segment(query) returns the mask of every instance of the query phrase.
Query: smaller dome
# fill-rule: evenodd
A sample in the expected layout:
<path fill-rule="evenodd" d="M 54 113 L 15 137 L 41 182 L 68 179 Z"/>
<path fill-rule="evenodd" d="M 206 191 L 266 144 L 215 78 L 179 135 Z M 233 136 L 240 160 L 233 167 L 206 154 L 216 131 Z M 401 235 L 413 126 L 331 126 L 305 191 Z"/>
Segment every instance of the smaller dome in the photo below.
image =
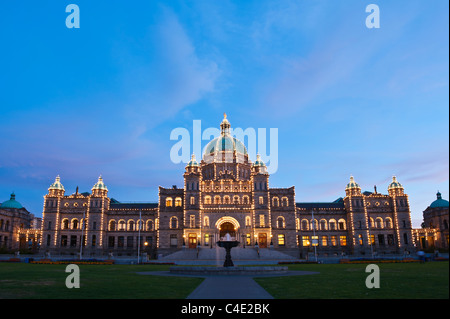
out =
<path fill-rule="evenodd" d="M 393 189 L 403 188 L 403 187 L 397 180 L 396 176 L 393 176 L 393 179 L 388 188 L 388 190 Z"/>
<path fill-rule="evenodd" d="M 259 166 L 264 167 L 266 166 L 264 162 L 261 159 L 261 157 L 258 153 L 257 155 L 257 159 L 253 164 L 254 168 L 255 167 Z"/>
<path fill-rule="evenodd" d="M 57 190 L 63 190 L 63 191 L 65 190 L 63 185 L 61 184 L 59 175 L 55 178 L 55 182 L 52 184 L 50 186 L 48 190 L 56 189 Z"/>
<path fill-rule="evenodd" d="M 190 162 L 187 165 L 187 167 L 196 167 L 200 166 L 196 160 L 195 155 L 196 154 L 192 154 Z"/>
<path fill-rule="evenodd" d="M 19 203 L 19 202 L 15 200 L 15 196 L 14 191 L 11 195 L 10 200 L 6 201 L 1 204 L 0 208 L 7 208 L 20 209 L 24 207 Z"/>
<path fill-rule="evenodd" d="M 347 184 L 346 189 L 359 188 L 360 188 L 359 184 L 356 183 L 353 176 L 350 177 L 350 182 Z"/>
<path fill-rule="evenodd" d="M 430 208 L 448 208 L 449 206 L 449 201 L 442 199 L 441 193 L 438 191 L 437 195 L 437 199 L 430 204 Z"/>
<path fill-rule="evenodd" d="M 103 181 L 102 176 L 100 175 L 97 182 L 93 187 L 92 190 L 104 190 L 108 191 L 107 187 L 106 186 Z"/>

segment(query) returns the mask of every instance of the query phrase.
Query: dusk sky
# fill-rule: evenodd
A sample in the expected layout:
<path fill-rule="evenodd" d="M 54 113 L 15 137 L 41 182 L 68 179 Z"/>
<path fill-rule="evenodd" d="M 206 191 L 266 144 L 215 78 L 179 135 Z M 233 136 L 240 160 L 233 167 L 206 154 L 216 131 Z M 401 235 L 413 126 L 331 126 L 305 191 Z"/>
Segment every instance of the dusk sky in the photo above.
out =
<path fill-rule="evenodd" d="M 18 201 L 36 216 L 42 216 L 43 197 L 58 174 L 68 196 L 79 186 L 80 192 L 90 191 L 101 173 L 111 197 L 123 202 L 158 202 L 158 186 L 183 186 L 184 163 L 176 164 L 170 160 L 170 151 L 176 142 L 170 139 L 171 130 L 182 127 L 192 132 L 193 120 L 201 120 L 202 129 L 219 126 L 225 111 L 232 127 L 278 129 L 278 169 L 270 178 L 270 187 L 295 187 L 296 202 L 327 202 L 345 196 L 345 188 L 351 174 L 364 190 L 385 193 L 394 174 L 409 196 L 414 227 L 420 227 L 423 212 L 440 191 L 444 199 L 449 200 L 449 1 L 314 0 L 284 1 L 146 1 L 42 0 L 37 1 L 1 1 L 0 6 L 0 89 L 0 202 L 7 201 L 14 190 Z M 80 8 L 80 29 L 67 29 L 65 8 L 72 2 Z M 366 8 L 372 2 L 380 8 L 380 28 L 366 28 Z"/>

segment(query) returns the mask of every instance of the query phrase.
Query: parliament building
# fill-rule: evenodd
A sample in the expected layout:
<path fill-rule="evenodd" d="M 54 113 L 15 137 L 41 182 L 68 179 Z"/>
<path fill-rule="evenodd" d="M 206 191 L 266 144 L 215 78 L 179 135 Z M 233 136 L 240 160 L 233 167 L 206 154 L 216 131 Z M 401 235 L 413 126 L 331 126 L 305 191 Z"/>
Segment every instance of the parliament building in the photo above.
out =
<path fill-rule="evenodd" d="M 346 195 L 332 202 L 297 202 L 295 188 L 271 188 L 266 165 L 259 156 L 254 163 L 250 160 L 245 145 L 230 134 L 230 123 L 225 117 L 220 125 L 221 135 L 209 142 L 199 162 L 194 155 L 184 169 L 184 187 L 159 187 L 159 199 L 157 203 L 122 203 L 108 196 L 108 189 L 101 176 L 90 192 L 67 194 L 59 176 L 50 186 L 44 200 L 41 228 L 41 250 L 59 254 L 78 253 L 81 249 L 84 256 L 135 256 L 137 247 L 150 253 L 166 254 L 183 249 L 206 249 L 215 247 L 217 241 L 227 233 L 240 242 L 241 247 L 264 249 L 273 249 L 303 258 L 314 252 L 322 256 L 401 254 L 415 251 L 415 239 L 413 234 L 408 196 L 395 176 L 387 187 L 387 194 L 378 193 L 376 189 L 372 192 L 364 192 L 352 176 L 344 188 Z"/>

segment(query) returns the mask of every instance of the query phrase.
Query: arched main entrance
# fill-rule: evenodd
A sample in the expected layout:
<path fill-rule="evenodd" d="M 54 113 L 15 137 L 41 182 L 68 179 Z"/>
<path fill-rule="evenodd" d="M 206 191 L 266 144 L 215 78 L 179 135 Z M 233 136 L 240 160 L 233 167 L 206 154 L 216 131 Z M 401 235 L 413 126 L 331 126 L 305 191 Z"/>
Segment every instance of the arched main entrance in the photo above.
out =
<path fill-rule="evenodd" d="M 236 238 L 236 232 L 235 227 L 232 223 L 228 222 L 225 222 L 221 224 L 219 230 L 219 234 L 220 238 L 225 237 L 227 233 L 232 237 Z"/>
<path fill-rule="evenodd" d="M 235 218 L 228 216 L 224 216 L 217 221 L 215 225 L 219 232 L 219 238 L 220 238 L 224 237 L 228 232 L 232 238 L 233 236 L 235 240 L 239 240 L 238 235 L 239 237 L 238 231 L 240 227 L 239 223 Z"/>

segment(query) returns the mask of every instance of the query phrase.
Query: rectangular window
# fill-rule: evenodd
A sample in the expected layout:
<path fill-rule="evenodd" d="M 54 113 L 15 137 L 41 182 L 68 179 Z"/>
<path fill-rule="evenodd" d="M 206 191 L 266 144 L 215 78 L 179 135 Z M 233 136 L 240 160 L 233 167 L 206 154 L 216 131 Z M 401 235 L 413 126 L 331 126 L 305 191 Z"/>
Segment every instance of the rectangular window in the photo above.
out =
<path fill-rule="evenodd" d="M 124 236 L 119 236 L 118 239 L 118 248 L 123 248 L 124 246 Z"/>
<path fill-rule="evenodd" d="M 205 234 L 204 237 L 204 245 L 207 246 L 210 244 L 210 239 L 209 241 L 210 237 L 209 234 Z"/>
<path fill-rule="evenodd" d="M 328 246 L 328 236 L 322 236 L 322 246 Z"/>
<path fill-rule="evenodd" d="M 278 237 L 278 245 L 281 246 L 285 246 L 285 235 L 283 234 L 279 234 Z"/>
<path fill-rule="evenodd" d="M 115 242 L 115 237 L 113 236 L 109 236 L 108 239 L 108 247 L 110 248 L 114 248 Z"/>
<path fill-rule="evenodd" d="M 247 234 L 246 239 L 246 243 L 247 245 L 251 245 L 251 235 L 249 234 Z"/>
<path fill-rule="evenodd" d="M 76 247 L 77 237 L 76 235 L 72 235 L 70 239 L 70 247 Z"/>
<path fill-rule="evenodd" d="M 302 245 L 305 247 L 310 246 L 309 236 L 302 236 Z"/>
<path fill-rule="evenodd" d="M 347 236 L 340 236 L 340 245 L 342 246 L 346 246 L 347 244 Z"/>
<path fill-rule="evenodd" d="M 67 236 L 66 235 L 62 235 L 64 236 L 61 236 L 61 247 L 66 247 L 68 242 Z"/>
<path fill-rule="evenodd" d="M 127 236 L 127 248 L 133 248 L 133 236 Z"/>
<path fill-rule="evenodd" d="M 388 234 L 387 237 L 387 241 L 389 246 L 393 246 L 394 244 L 394 235 L 392 234 Z"/>
<path fill-rule="evenodd" d="M 384 236 L 383 234 L 379 234 L 378 237 L 378 242 L 380 246 L 384 246 L 385 244 Z"/>
<path fill-rule="evenodd" d="M 375 245 L 375 235 L 370 235 L 370 245 Z"/>
<path fill-rule="evenodd" d="M 312 246 L 318 246 L 319 241 L 318 236 L 312 236 Z"/>
<path fill-rule="evenodd" d="M 337 246 L 337 236 L 333 235 L 332 237 L 331 235 L 331 245 L 333 246 Z"/>
<path fill-rule="evenodd" d="M 359 234 L 358 237 L 359 241 L 359 245 L 363 245 L 363 238 L 361 234 Z"/>
<path fill-rule="evenodd" d="M 264 204 L 264 199 L 261 195 L 259 198 L 259 203 L 260 205 Z"/>

